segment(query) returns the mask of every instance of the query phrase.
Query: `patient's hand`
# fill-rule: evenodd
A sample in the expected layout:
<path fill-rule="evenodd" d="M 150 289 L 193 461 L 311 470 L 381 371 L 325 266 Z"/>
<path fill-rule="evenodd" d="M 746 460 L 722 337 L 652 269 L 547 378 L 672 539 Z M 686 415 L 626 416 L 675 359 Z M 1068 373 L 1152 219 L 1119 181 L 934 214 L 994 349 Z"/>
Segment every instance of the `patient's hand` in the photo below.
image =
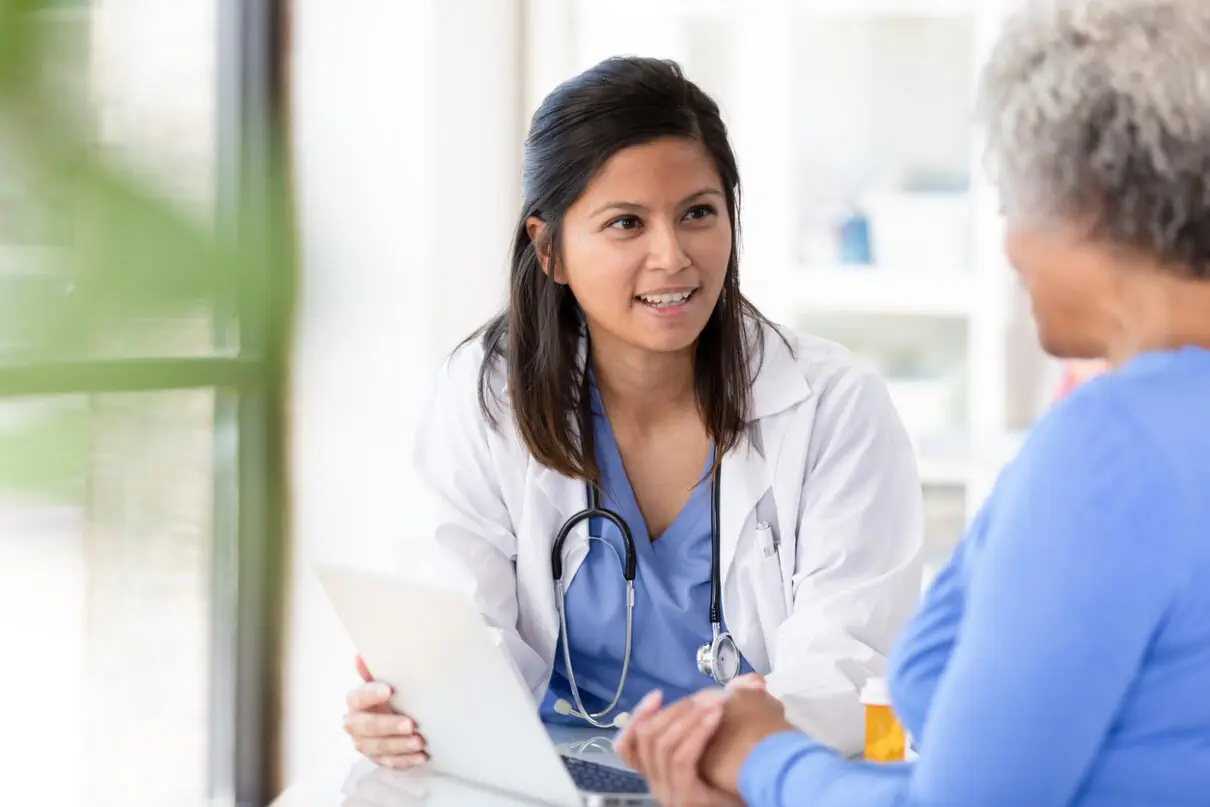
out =
<path fill-rule="evenodd" d="M 427 761 L 424 738 L 419 734 L 414 721 L 405 715 L 396 714 L 388 704 L 392 691 L 387 684 L 375 681 L 359 655 L 356 659 L 356 667 L 363 683 L 346 694 L 348 711 L 344 719 L 344 729 L 350 736 L 356 749 L 376 764 L 395 769 L 411 768 Z"/>

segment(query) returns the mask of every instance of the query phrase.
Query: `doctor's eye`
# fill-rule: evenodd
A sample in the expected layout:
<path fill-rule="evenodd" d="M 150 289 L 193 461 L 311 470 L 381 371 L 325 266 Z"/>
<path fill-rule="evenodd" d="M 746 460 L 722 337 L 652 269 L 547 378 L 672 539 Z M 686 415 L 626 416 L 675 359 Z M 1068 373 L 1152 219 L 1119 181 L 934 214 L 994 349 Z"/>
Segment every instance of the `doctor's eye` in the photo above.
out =
<path fill-rule="evenodd" d="M 700 221 L 711 217 L 717 215 L 717 209 L 712 205 L 704 204 L 694 206 L 688 210 L 684 216 L 685 220 L 694 221 Z"/>
<path fill-rule="evenodd" d="M 607 228 L 622 230 L 631 230 L 636 229 L 642 224 L 636 215 L 625 215 L 613 219 L 607 224 Z"/>

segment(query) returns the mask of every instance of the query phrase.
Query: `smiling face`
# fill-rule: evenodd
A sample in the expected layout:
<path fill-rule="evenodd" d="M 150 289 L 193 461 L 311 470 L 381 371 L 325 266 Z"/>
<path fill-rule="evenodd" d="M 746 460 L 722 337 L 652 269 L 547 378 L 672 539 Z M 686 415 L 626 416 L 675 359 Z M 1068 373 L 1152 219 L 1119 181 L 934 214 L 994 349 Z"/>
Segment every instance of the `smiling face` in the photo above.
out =
<path fill-rule="evenodd" d="M 697 140 L 665 138 L 623 149 L 607 160 L 563 218 L 561 260 L 556 261 L 554 280 L 568 285 L 584 312 L 592 338 L 597 345 L 616 343 L 651 352 L 683 351 L 693 345 L 709 319 L 722 290 L 734 241 L 722 183 L 708 151 Z M 540 243 L 541 221 L 529 221 L 530 236 Z"/>

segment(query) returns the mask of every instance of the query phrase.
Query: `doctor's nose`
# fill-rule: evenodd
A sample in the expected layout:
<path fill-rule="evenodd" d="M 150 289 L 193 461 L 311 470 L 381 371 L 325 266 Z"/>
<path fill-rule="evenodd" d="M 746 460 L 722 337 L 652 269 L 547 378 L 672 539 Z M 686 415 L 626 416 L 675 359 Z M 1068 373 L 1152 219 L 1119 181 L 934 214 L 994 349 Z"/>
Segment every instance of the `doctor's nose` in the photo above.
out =
<path fill-rule="evenodd" d="M 682 242 L 683 235 L 674 225 L 664 225 L 657 227 L 652 227 L 649 231 L 649 243 L 648 268 L 674 273 L 689 267 L 692 262 Z"/>

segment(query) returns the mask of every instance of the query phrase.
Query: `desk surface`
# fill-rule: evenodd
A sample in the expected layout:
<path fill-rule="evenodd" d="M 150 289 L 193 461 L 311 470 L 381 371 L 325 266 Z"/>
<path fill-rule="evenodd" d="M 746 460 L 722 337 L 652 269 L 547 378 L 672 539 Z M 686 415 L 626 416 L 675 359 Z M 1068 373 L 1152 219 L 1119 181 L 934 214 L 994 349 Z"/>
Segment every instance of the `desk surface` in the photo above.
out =
<path fill-rule="evenodd" d="M 273 803 L 272 807 L 422 807 L 535 807 L 535 802 L 479 788 L 420 769 L 402 772 L 380 768 L 361 757 L 348 745 L 336 750 L 323 766 L 290 787 Z M 609 733 L 588 729 L 547 727 L 560 752 L 600 763 L 624 767 L 609 748 Z"/>

